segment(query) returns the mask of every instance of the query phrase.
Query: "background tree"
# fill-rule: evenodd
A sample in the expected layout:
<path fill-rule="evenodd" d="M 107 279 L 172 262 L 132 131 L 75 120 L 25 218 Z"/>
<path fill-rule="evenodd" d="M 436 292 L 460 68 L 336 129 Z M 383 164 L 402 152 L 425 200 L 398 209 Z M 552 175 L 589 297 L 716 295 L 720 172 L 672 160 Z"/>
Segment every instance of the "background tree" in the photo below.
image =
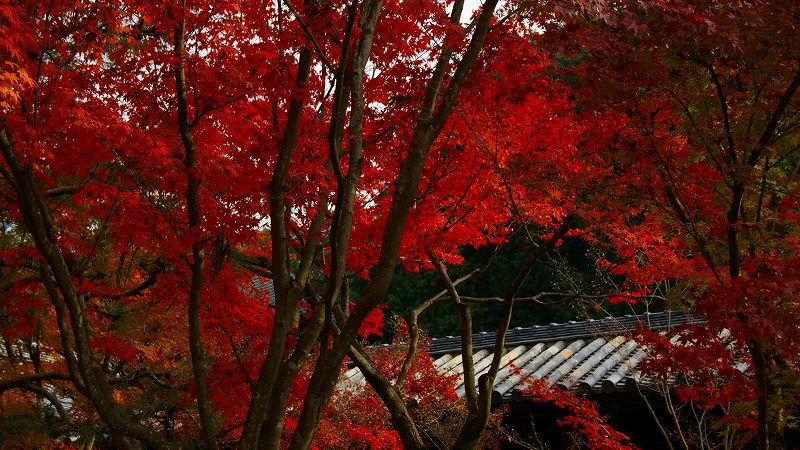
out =
<path fill-rule="evenodd" d="M 633 285 L 647 286 L 658 281 L 670 281 L 672 304 L 692 306 L 707 317 L 709 330 L 731 329 L 735 340 L 748 349 L 758 390 L 758 447 L 781 448 L 788 407 L 797 400 L 787 396 L 796 363 L 793 344 L 798 319 L 793 268 L 797 253 L 795 239 L 798 103 L 797 91 L 800 84 L 797 49 L 793 42 L 798 16 L 796 3 L 776 1 L 739 4 L 708 2 L 631 2 L 597 5 L 586 2 L 551 2 L 536 10 L 538 23 L 544 23 L 550 44 L 569 60 L 585 59 L 581 64 L 563 69 L 577 83 L 581 108 L 624 111 L 629 120 L 619 130 L 615 151 L 604 158 L 619 171 L 629 174 L 612 194 L 630 204 L 629 212 L 606 233 L 625 262 L 616 269 Z"/>

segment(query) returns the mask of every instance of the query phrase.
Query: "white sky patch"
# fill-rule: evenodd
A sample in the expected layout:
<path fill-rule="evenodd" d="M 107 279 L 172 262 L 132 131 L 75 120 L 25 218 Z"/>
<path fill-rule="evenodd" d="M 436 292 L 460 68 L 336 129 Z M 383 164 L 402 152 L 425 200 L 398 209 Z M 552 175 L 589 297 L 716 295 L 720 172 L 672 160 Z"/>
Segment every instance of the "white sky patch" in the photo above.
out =
<path fill-rule="evenodd" d="M 473 13 L 481 7 L 483 3 L 481 0 L 465 0 L 464 6 L 460 20 L 461 24 L 468 24 L 471 20 Z M 501 0 L 498 4 L 498 10 L 504 2 Z M 448 14 L 452 9 L 452 5 L 447 8 Z"/>

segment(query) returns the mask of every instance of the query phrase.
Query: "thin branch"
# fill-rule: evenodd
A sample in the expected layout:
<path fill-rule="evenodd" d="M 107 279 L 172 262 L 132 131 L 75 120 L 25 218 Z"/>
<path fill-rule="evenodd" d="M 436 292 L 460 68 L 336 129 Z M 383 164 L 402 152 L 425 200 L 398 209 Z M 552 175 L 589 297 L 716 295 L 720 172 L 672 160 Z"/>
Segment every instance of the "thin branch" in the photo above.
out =
<path fill-rule="evenodd" d="M 562 219 L 560 226 L 553 233 L 547 241 L 532 251 L 523 265 L 518 272 L 516 278 L 507 288 L 504 297 L 501 321 L 496 333 L 492 360 L 489 369 L 479 380 L 479 399 L 478 408 L 475 414 L 469 414 L 454 448 L 459 449 L 473 448 L 488 423 L 491 404 L 491 391 L 497 374 L 499 370 L 505 342 L 505 336 L 510 326 L 514 299 L 525 280 L 542 255 L 555 245 L 571 228 L 575 213 L 571 213 Z"/>
<path fill-rule="evenodd" d="M 306 23 L 295 9 L 290 0 L 283 0 L 291 12 L 299 22 L 304 32 L 311 42 L 317 54 L 327 69 L 334 73 L 335 69 L 329 61 Z"/>
<path fill-rule="evenodd" d="M 674 447 L 665 429 L 661 423 L 651 404 L 644 394 L 641 390 L 639 383 L 636 384 L 636 389 L 640 397 L 643 401 L 648 411 L 656 425 L 666 444 L 669 450 L 674 450 Z"/>
<path fill-rule="evenodd" d="M 236 261 L 241 267 L 258 276 L 268 279 L 272 279 L 273 275 L 272 272 L 259 267 L 253 266 L 247 263 L 240 261 Z"/>
<path fill-rule="evenodd" d="M 381 372 L 369 356 L 368 352 L 359 342 L 355 341 L 348 354 L 365 378 L 382 400 L 389 411 L 392 418 L 392 423 L 402 440 L 405 449 L 422 449 L 427 448 L 406 406 L 398 386 L 391 383 Z"/>
<path fill-rule="evenodd" d="M 55 197 L 65 195 L 69 196 L 77 192 L 79 188 L 77 186 L 71 185 L 69 186 L 62 186 L 46 190 L 43 195 L 46 198 Z"/>
<path fill-rule="evenodd" d="M 349 82 L 352 78 L 346 76 L 349 61 L 351 36 L 355 25 L 358 0 L 353 0 L 348 9 L 348 19 L 346 27 L 339 65 L 334 73 L 334 81 L 335 88 L 331 112 L 330 124 L 327 137 L 328 141 L 329 158 L 330 170 L 334 173 L 338 186 L 344 185 L 344 176 L 340 166 L 339 159 L 341 157 L 343 134 L 347 109 L 347 99 L 349 95 Z"/>
<path fill-rule="evenodd" d="M 187 318 L 189 327 L 189 342 L 192 370 L 196 387 L 196 399 L 199 413 L 200 433 L 206 447 L 212 450 L 217 450 L 215 423 L 211 419 L 213 412 L 208 395 L 207 379 L 208 369 L 205 359 L 206 355 L 202 342 L 200 319 L 200 304 L 204 281 L 204 253 L 199 241 L 195 237 L 192 247 L 191 259 L 188 263 L 191 270 L 191 282 L 188 298 Z M 186 50 L 184 37 L 186 24 L 185 19 L 180 19 L 174 27 L 173 48 L 175 58 L 175 84 L 177 103 L 177 125 L 184 151 L 184 168 L 186 172 L 187 182 L 185 196 L 186 200 L 188 232 L 200 232 L 202 217 L 200 209 L 199 189 L 200 181 L 200 170 L 197 159 L 197 148 L 192 132 L 192 125 L 189 121 L 188 97 L 185 72 Z"/>
<path fill-rule="evenodd" d="M 252 380 L 246 367 L 243 362 L 241 356 L 241 352 L 238 346 L 233 339 L 233 337 L 228 329 L 221 324 L 220 323 L 220 327 L 229 342 L 233 354 L 241 373 L 244 375 L 246 383 L 250 386 L 252 386 Z"/>
<path fill-rule="evenodd" d="M 101 298 L 115 300 L 119 300 L 125 298 L 142 295 L 143 291 L 156 284 L 158 274 L 166 272 L 166 267 L 162 265 L 156 269 L 148 272 L 148 276 L 142 283 L 127 290 L 116 294 L 112 294 L 102 295 Z"/>
<path fill-rule="evenodd" d="M 409 330 L 409 343 L 408 350 L 395 384 L 402 385 L 409 371 L 417 352 L 420 332 L 418 325 L 418 317 L 431 306 L 439 301 L 448 293 L 448 289 L 444 289 L 438 293 L 413 309 L 406 320 Z M 500 246 L 496 246 L 492 255 L 484 265 L 468 273 L 452 282 L 453 287 L 455 287 L 487 269 L 499 251 Z"/>
<path fill-rule="evenodd" d="M 718 271 L 717 266 L 712 256 L 708 250 L 705 239 L 696 232 L 693 221 L 690 214 L 678 197 L 671 186 L 666 186 L 665 191 L 668 200 L 678 218 L 678 222 L 691 234 L 697 243 L 701 254 L 711 270 L 715 278 L 720 285 L 725 285 Z"/>
<path fill-rule="evenodd" d="M 0 382 L 0 394 L 7 390 L 15 388 L 20 388 L 31 383 L 46 381 L 52 381 L 56 380 L 63 381 L 71 381 L 72 377 L 68 373 L 54 372 L 50 372 L 46 373 L 23 375 L 13 379 Z"/>
<path fill-rule="evenodd" d="M 221 430 L 216 436 L 218 439 L 242 427 L 244 426 L 242 425 L 246 422 L 242 421 L 237 424 L 233 425 L 230 427 L 226 429 Z"/>
<path fill-rule="evenodd" d="M 135 371 L 130 377 L 111 380 L 110 385 L 125 384 L 132 384 L 141 379 L 148 379 L 158 386 L 170 390 L 180 390 L 184 388 L 170 385 L 161 380 L 149 369 L 147 368 Z"/>
<path fill-rule="evenodd" d="M 465 391 L 468 408 L 472 411 L 476 411 L 478 407 L 477 398 L 477 393 L 475 381 L 475 372 L 473 356 L 471 311 L 469 307 L 461 302 L 455 287 L 452 282 L 443 263 L 438 259 L 432 250 L 429 254 L 430 260 L 440 278 L 445 285 L 451 301 L 458 314 L 462 352 L 462 364 L 463 370 Z"/>
<path fill-rule="evenodd" d="M 18 387 L 21 389 L 26 390 L 46 399 L 56 410 L 60 417 L 69 423 L 70 419 L 68 413 L 60 399 L 53 393 L 42 387 L 31 384 L 26 384 Z"/>
<path fill-rule="evenodd" d="M 699 63 L 705 67 L 708 71 L 712 81 L 716 89 L 717 95 L 720 105 L 723 121 L 723 125 L 728 144 L 729 162 L 733 164 L 737 163 L 737 157 L 732 133 L 730 125 L 727 101 L 723 88 L 712 64 L 701 61 Z"/>
<path fill-rule="evenodd" d="M 765 147 L 772 141 L 773 135 L 782 117 L 792 98 L 800 87 L 800 71 L 798 71 L 790 84 L 782 96 L 779 102 L 759 140 L 757 148 L 753 152 L 748 159 L 748 164 L 753 167 L 763 152 Z"/>
<path fill-rule="evenodd" d="M 261 277 L 270 279 L 273 278 L 272 266 L 266 258 L 253 257 L 237 251 L 231 251 L 231 259 L 247 270 Z"/>

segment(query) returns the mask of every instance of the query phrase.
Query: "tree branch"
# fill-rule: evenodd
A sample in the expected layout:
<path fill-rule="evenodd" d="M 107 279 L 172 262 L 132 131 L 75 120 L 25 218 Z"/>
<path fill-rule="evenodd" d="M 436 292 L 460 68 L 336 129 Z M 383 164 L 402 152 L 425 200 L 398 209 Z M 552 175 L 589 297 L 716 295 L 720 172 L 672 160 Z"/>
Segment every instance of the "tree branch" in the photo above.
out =
<path fill-rule="evenodd" d="M 53 393 L 42 387 L 31 384 L 23 384 L 25 385 L 18 386 L 18 388 L 29 391 L 40 397 L 44 398 L 54 407 L 61 418 L 70 423 L 70 418 L 60 399 Z"/>
<path fill-rule="evenodd" d="M 120 293 L 104 295 L 101 297 L 105 299 L 118 300 L 130 297 L 142 295 L 143 291 L 156 284 L 158 274 L 166 272 L 166 267 L 161 264 L 158 268 L 148 271 L 148 277 L 140 284 Z"/>
<path fill-rule="evenodd" d="M 145 426 L 133 421 L 115 401 L 108 380 L 90 350 L 91 326 L 85 315 L 85 300 L 76 291 L 68 265 L 58 244 L 49 210 L 37 186 L 30 166 L 23 164 L 15 154 L 11 140 L 5 129 L 0 129 L 0 150 L 9 168 L 10 182 L 16 191 L 24 223 L 43 259 L 43 273 L 49 297 L 59 315 L 59 330 L 65 349 L 65 355 L 70 371 L 77 370 L 73 375 L 76 384 L 91 401 L 102 419 L 113 432 L 141 440 L 155 449 L 163 449 L 164 443 L 163 438 Z M 71 327 L 71 333 L 75 347 L 71 347 L 67 325 L 67 314 Z M 68 348 L 74 348 L 74 356 L 68 356 Z"/>
<path fill-rule="evenodd" d="M 271 268 L 272 266 L 269 261 L 263 258 L 253 257 L 237 251 L 231 251 L 231 259 L 247 270 L 263 278 L 272 279 L 273 277 Z"/>
<path fill-rule="evenodd" d="M 730 125 L 727 101 L 723 88 L 712 64 L 704 61 L 700 61 L 698 62 L 706 68 L 715 87 L 721 110 L 723 121 L 724 132 L 728 142 L 728 146 L 729 164 L 736 164 L 738 159 L 736 153 L 733 136 Z"/>
<path fill-rule="evenodd" d="M 78 191 L 78 186 L 59 186 L 61 187 L 52 188 L 45 191 L 43 195 L 45 198 L 56 197 L 64 195 L 68 196 L 73 194 Z"/>
<path fill-rule="evenodd" d="M 561 225 L 554 232 L 547 241 L 533 250 L 519 271 L 514 281 L 507 288 L 504 296 L 502 317 L 496 335 L 492 361 L 488 372 L 481 376 L 479 382 L 479 400 L 477 412 L 468 414 L 460 435 L 454 446 L 455 449 L 470 449 L 475 447 L 488 422 L 491 404 L 491 390 L 501 363 L 506 334 L 509 329 L 515 296 L 530 272 L 541 257 L 561 239 L 569 231 L 575 213 L 571 213 L 562 219 Z"/>
<path fill-rule="evenodd" d="M 269 214 L 271 227 L 270 232 L 272 244 L 272 275 L 275 291 L 275 315 L 268 352 L 261 366 L 258 379 L 251 390 L 251 399 L 240 442 L 240 450 L 254 450 L 257 446 L 263 423 L 270 411 L 275 384 L 280 370 L 294 309 L 299 296 L 297 289 L 292 288 L 289 266 L 289 254 L 287 242 L 286 219 L 286 181 L 298 138 L 303 108 L 302 99 L 293 94 L 289 102 L 289 108 L 280 148 L 269 186 Z M 306 47 L 302 47 L 294 83 L 296 87 L 304 87 L 309 78 L 312 62 L 312 51 Z"/>
<path fill-rule="evenodd" d="M 213 412 L 210 405 L 206 380 L 208 372 L 202 340 L 200 322 L 200 298 L 202 293 L 204 280 L 204 253 L 199 240 L 199 236 L 195 234 L 192 246 L 192 257 L 189 263 L 191 270 L 191 283 L 188 299 L 189 344 L 198 405 L 201 436 L 206 447 L 212 450 L 218 449 L 215 426 L 211 419 Z M 184 164 L 187 178 L 186 199 L 188 228 L 187 233 L 200 233 L 202 219 L 199 198 L 200 170 L 197 160 L 197 148 L 193 137 L 189 116 L 185 69 L 185 19 L 180 19 L 175 26 L 173 48 L 176 64 L 174 68 L 177 103 L 177 125 L 185 153 Z M 186 6 L 185 0 L 181 5 Z"/>
<path fill-rule="evenodd" d="M 798 71 L 783 94 L 758 142 L 758 147 L 753 152 L 748 159 L 748 163 L 751 167 L 757 162 L 763 152 L 765 147 L 770 144 L 776 129 L 782 117 L 792 98 L 800 87 L 800 71 Z"/>
<path fill-rule="evenodd" d="M 56 380 L 63 381 L 72 381 L 72 377 L 68 373 L 54 372 L 50 372 L 46 373 L 42 373 L 23 375 L 13 379 L 4 381 L 0 381 L 0 394 L 9 389 L 19 388 L 32 383 L 44 381 L 52 381 Z"/>
<path fill-rule="evenodd" d="M 307 24 L 293 6 L 290 0 L 283 0 L 291 12 L 295 17 L 313 46 L 317 55 L 328 70 L 334 73 L 335 69 L 325 55 Z"/>
<path fill-rule="evenodd" d="M 417 320 L 420 314 L 439 301 L 448 293 L 448 289 L 444 289 L 412 310 L 409 317 L 406 321 L 409 328 L 409 345 L 408 350 L 400 371 L 395 382 L 398 387 L 401 387 L 409 371 L 418 350 L 419 333 L 419 328 Z M 452 283 L 454 287 L 469 279 L 484 270 L 489 265 L 487 264 L 482 267 L 474 270 L 456 280 Z"/>
<path fill-rule="evenodd" d="M 361 344 L 355 341 L 348 354 L 359 370 L 381 399 L 389 411 L 392 418 L 392 423 L 406 449 L 419 450 L 426 448 L 425 444 L 405 404 L 398 386 L 391 383 L 380 371 L 369 356 L 368 352 Z"/>
<path fill-rule="evenodd" d="M 136 371 L 129 377 L 116 379 L 111 381 L 111 385 L 122 384 L 132 384 L 137 381 L 144 378 L 150 379 L 156 385 L 165 389 L 175 390 L 179 390 L 182 388 L 170 385 L 161 380 L 148 368 L 144 368 Z"/>
<path fill-rule="evenodd" d="M 432 251 L 428 255 L 437 273 L 444 284 L 455 309 L 458 313 L 462 353 L 462 363 L 467 404 L 470 412 L 476 412 L 478 407 L 473 354 L 472 335 L 472 326 L 471 311 L 468 305 L 462 303 L 454 285 L 448 275 L 445 267 Z"/>

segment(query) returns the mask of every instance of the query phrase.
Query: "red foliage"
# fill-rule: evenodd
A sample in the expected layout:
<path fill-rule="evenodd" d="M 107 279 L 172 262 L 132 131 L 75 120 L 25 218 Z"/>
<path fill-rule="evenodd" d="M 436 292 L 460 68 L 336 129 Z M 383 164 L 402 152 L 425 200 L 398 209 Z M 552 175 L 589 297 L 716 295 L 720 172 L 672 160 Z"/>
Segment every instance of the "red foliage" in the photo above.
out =
<path fill-rule="evenodd" d="M 728 328 L 738 345 L 766 348 L 766 370 L 797 371 L 800 340 L 796 337 L 800 206 L 795 166 L 797 101 L 789 92 L 800 60 L 785 24 L 796 21 L 798 7 L 788 0 L 748 2 L 546 1 L 534 8 L 503 7 L 516 13 L 493 24 L 479 57 L 439 129 L 416 133 L 433 119 L 423 114 L 426 95 L 446 93 L 462 74 L 450 65 L 441 83 L 425 94 L 442 46 L 450 52 L 443 61 L 465 61 L 475 28 L 451 23 L 442 1 L 404 1 L 383 3 L 360 99 L 352 99 L 354 44 L 368 31 L 342 2 L 298 2 L 290 12 L 282 2 L 53 1 L 0 3 L 0 176 L 0 318 L 7 347 L 61 356 L 20 367 L 11 352 L 0 363 L 14 372 L 69 371 L 79 381 L 90 370 L 110 379 L 90 388 L 59 382 L 53 385 L 80 400 L 80 419 L 97 420 L 90 403 L 149 437 L 177 433 L 197 437 L 196 380 L 207 377 L 211 409 L 220 416 L 226 440 L 235 440 L 269 349 L 285 370 L 305 332 L 323 323 L 311 342 L 329 345 L 335 319 L 320 295 L 345 296 L 344 276 L 368 278 L 379 266 L 387 280 L 396 263 L 413 270 L 427 267 L 431 251 L 448 264 L 460 264 L 459 248 L 503 242 L 515 224 L 537 225 L 546 239 L 564 218 L 576 213 L 583 225 L 572 233 L 606 250 L 597 266 L 622 281 L 610 301 L 635 301 L 666 286 L 690 286 L 668 298 L 678 306 L 693 306 L 708 317 L 707 339 Z M 327 409 L 318 446 L 395 446 L 397 441 L 377 400 L 365 397 L 352 403 L 352 411 Z M 394 243 L 384 235 L 403 185 L 397 182 L 413 142 L 431 141 L 420 153 L 419 179 Z M 663 368 L 701 375 L 701 363 L 723 376 L 732 361 L 713 339 L 682 347 L 679 359 Z M 452 392 L 424 361 L 417 362 L 403 395 L 440 402 L 453 401 Z M 293 429 L 315 366 L 302 358 L 297 376 L 288 386 L 286 434 Z M 576 418 L 565 424 L 585 429 L 598 445 L 616 436 L 600 427 L 597 415 L 572 400 L 559 400 Z M 201 364 L 191 372 L 187 310 L 199 289 Z M 380 333 L 385 308 L 376 307 L 350 330 L 363 337 Z M 253 276 L 272 276 L 275 269 L 290 271 L 292 280 L 277 280 L 274 295 L 253 291 Z M 333 86 L 346 84 L 343 125 L 335 130 Z M 704 391 L 702 381 L 686 398 L 752 398 L 753 394 Z M 343 178 L 358 169 L 353 205 L 342 206 Z M 387 375 L 396 375 L 398 356 L 381 349 L 374 355 Z M 313 48 L 308 80 L 297 83 L 299 55 Z M 114 403 L 118 396 L 147 415 L 130 420 Z M 335 252 L 346 254 L 341 279 L 330 281 Z M 347 432 L 330 418 L 362 413 Z M 391 280 L 367 289 L 379 305 Z M 668 356 L 678 351 L 651 335 L 649 344 Z M 284 175 L 278 156 L 289 142 L 293 148 Z M 452 99 L 440 97 L 429 103 L 434 110 Z M 186 180 L 199 180 L 195 200 Z M 364 115 L 363 126 L 354 124 L 355 110 Z M 317 310 L 331 315 L 315 323 Z M 320 344 L 300 356 L 319 354 Z M 354 163 L 363 143 L 363 162 Z"/>
<path fill-rule="evenodd" d="M 595 449 L 621 450 L 638 448 L 631 444 L 628 437 L 609 426 L 597 410 L 597 406 L 594 402 L 580 397 L 571 391 L 567 390 L 549 389 L 546 380 L 532 379 L 528 377 L 523 379 L 525 386 L 523 390 L 524 396 L 534 402 L 539 402 L 551 404 L 562 410 L 566 416 L 557 421 L 558 425 L 578 431 L 589 447 Z"/>

